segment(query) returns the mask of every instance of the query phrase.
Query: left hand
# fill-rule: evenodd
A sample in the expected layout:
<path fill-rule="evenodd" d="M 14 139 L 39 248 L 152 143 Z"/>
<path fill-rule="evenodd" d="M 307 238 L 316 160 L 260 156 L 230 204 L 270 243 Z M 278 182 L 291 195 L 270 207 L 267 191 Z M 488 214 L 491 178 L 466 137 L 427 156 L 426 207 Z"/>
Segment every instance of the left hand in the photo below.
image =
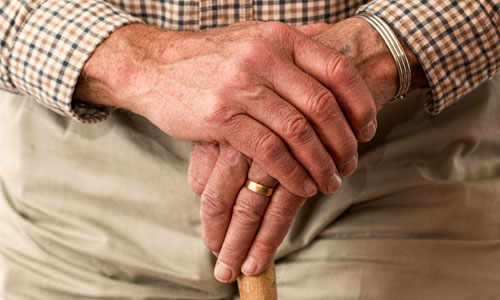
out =
<path fill-rule="evenodd" d="M 189 183 L 195 192 L 202 196 L 201 209 L 202 235 L 205 245 L 219 257 L 214 272 L 217 279 L 223 282 L 233 282 L 241 272 L 249 275 L 258 274 L 264 271 L 272 260 L 276 250 L 286 235 L 296 215 L 306 199 L 291 193 L 266 173 L 253 161 L 230 146 L 205 143 L 197 143 L 192 153 L 189 169 Z M 249 190 L 243 186 L 247 178 L 268 187 L 273 187 L 274 191 L 271 197 L 262 196 Z"/>

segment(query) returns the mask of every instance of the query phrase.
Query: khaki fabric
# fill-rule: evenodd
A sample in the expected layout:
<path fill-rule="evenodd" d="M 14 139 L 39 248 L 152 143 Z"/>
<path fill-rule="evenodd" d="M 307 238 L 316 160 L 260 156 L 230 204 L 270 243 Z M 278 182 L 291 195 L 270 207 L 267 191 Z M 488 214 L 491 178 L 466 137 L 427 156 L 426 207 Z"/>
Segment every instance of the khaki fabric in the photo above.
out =
<path fill-rule="evenodd" d="M 217 283 L 212 274 L 215 258 L 202 244 L 199 214 L 199 199 L 187 186 L 187 166 L 192 143 L 168 137 L 143 118 L 125 111 L 114 111 L 106 122 L 86 126 L 60 116 L 37 104 L 31 98 L 0 92 L 0 296 L 8 299 L 231 299 L 236 286 Z M 436 117 L 428 115 L 423 108 L 424 91 L 417 91 L 402 102 L 386 106 L 378 118 L 379 129 L 374 141 L 360 146 L 360 160 L 358 172 L 344 179 L 342 190 L 334 196 L 319 195 L 308 200 L 276 256 L 279 298 L 286 299 L 500 299 L 500 117 L 500 76 L 497 76 Z"/>

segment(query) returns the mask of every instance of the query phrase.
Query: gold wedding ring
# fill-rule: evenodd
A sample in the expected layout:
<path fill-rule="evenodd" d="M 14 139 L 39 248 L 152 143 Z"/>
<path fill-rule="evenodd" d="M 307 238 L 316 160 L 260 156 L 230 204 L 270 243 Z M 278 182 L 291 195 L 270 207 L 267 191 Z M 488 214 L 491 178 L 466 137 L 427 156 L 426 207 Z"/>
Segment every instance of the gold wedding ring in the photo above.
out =
<path fill-rule="evenodd" d="M 263 185 L 257 183 L 248 179 L 247 180 L 245 184 L 245 187 L 251 191 L 260 195 L 268 197 L 272 195 L 273 193 L 273 188 L 267 187 Z"/>

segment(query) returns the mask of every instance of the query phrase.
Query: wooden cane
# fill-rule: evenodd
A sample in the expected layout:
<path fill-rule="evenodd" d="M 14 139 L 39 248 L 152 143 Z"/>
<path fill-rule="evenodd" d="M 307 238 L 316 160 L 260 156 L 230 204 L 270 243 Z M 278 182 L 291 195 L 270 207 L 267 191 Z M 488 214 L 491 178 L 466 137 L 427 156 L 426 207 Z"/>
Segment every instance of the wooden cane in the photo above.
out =
<path fill-rule="evenodd" d="M 240 275 L 237 279 L 238 287 L 241 300 L 277 300 L 277 292 L 276 277 L 274 261 L 273 261 L 266 271 L 259 275 L 255 276 Z"/>

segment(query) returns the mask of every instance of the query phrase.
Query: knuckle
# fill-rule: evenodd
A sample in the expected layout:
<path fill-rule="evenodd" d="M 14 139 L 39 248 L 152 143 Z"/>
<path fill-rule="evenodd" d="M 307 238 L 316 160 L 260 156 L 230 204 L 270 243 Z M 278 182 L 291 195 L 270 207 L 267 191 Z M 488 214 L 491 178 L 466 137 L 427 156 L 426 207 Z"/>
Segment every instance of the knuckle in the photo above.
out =
<path fill-rule="evenodd" d="M 292 220 L 293 220 L 298 210 L 297 206 L 292 204 L 288 204 L 290 205 L 282 205 L 278 207 L 269 207 L 266 212 L 266 213 L 277 225 L 277 226 L 281 227 L 290 225 Z"/>
<path fill-rule="evenodd" d="M 214 219 L 220 219 L 229 215 L 231 211 L 231 207 L 225 203 L 225 202 L 221 197 L 210 191 L 206 190 L 202 195 L 201 200 L 201 206 L 200 215 L 203 223 L 204 222 Z"/>
<path fill-rule="evenodd" d="M 205 102 L 206 103 L 205 112 L 203 120 L 206 123 L 210 125 L 221 125 L 229 122 L 234 117 L 235 113 L 235 108 L 231 106 L 225 101 L 223 97 L 218 95 L 215 93 L 208 97 Z"/>
<path fill-rule="evenodd" d="M 270 255 L 274 254 L 274 253 L 278 247 L 281 241 L 277 238 L 269 238 L 265 239 L 261 238 L 257 238 L 254 242 L 256 248 L 257 248 L 259 252 L 265 255 Z"/>
<path fill-rule="evenodd" d="M 291 186 L 292 186 L 296 189 L 291 192 L 304 197 L 309 196 L 300 188 L 303 184 L 307 176 L 307 173 L 298 162 L 292 159 L 293 160 L 287 161 L 281 165 L 282 172 L 283 174 L 279 181 L 280 182 L 289 182 Z"/>
<path fill-rule="evenodd" d="M 263 159 L 267 161 L 273 161 L 278 159 L 283 153 L 281 142 L 278 138 L 270 133 L 264 134 L 258 137 L 255 142 L 255 153 L 260 153 Z"/>
<path fill-rule="evenodd" d="M 205 185 L 200 182 L 190 173 L 188 173 L 188 183 L 190 187 L 197 195 L 201 196 L 204 190 L 205 186 Z"/>
<path fill-rule="evenodd" d="M 371 93 L 367 93 L 367 94 L 360 97 L 355 97 L 350 105 L 345 105 L 345 111 L 347 115 L 352 127 L 356 130 L 360 130 L 370 122 L 375 120 L 377 113 L 376 106 Z"/>
<path fill-rule="evenodd" d="M 256 206 L 246 202 L 237 202 L 233 208 L 232 220 L 236 221 L 240 226 L 249 227 L 255 227 L 259 225 L 261 220 L 262 214 L 262 209 Z"/>
<path fill-rule="evenodd" d="M 194 157 L 209 155 L 214 153 L 218 153 L 218 145 L 214 143 L 206 142 L 196 142 L 193 150 L 191 156 Z"/>
<path fill-rule="evenodd" d="M 347 139 L 346 144 L 347 151 L 351 154 L 355 154 L 357 152 L 358 148 L 358 144 L 356 139 L 353 135 L 351 138 Z"/>
<path fill-rule="evenodd" d="M 287 178 L 293 182 L 303 182 L 305 174 L 305 171 L 303 170 L 301 165 L 297 162 L 293 160 L 292 160 L 290 164 L 287 164 L 283 166 L 285 173 L 287 176 Z"/>
<path fill-rule="evenodd" d="M 231 265 L 236 263 L 242 260 L 245 253 L 247 249 L 246 250 L 246 245 L 242 245 L 242 244 L 237 242 L 237 241 L 225 239 L 222 246 L 221 247 L 221 252 L 224 257 L 224 260 L 226 264 Z M 219 256 L 219 259 L 222 259 L 222 256 Z"/>
<path fill-rule="evenodd" d="M 228 89 L 237 89 L 246 88 L 249 86 L 254 86 L 256 83 L 255 76 L 251 68 L 249 68 L 249 65 L 241 62 L 236 62 L 231 64 L 231 66 L 224 68 L 223 72 L 220 72 L 223 86 L 223 89 L 227 92 Z M 253 60 L 258 58 L 258 56 L 253 54 L 246 54 L 241 57 L 242 61 L 249 60 Z"/>
<path fill-rule="evenodd" d="M 349 58 L 339 55 L 330 59 L 330 60 L 327 64 L 327 71 L 326 73 L 330 82 L 337 82 L 342 84 L 346 86 L 353 86 L 359 79 L 358 73 L 356 69 L 352 63 Z"/>
<path fill-rule="evenodd" d="M 282 34 L 287 33 L 291 31 L 291 27 L 288 25 L 284 23 L 276 21 L 270 21 L 262 24 L 262 26 L 265 32 L 268 32 L 272 34 Z"/>
<path fill-rule="evenodd" d="M 217 163 L 218 163 L 220 168 L 224 169 L 224 171 L 227 175 L 232 177 L 227 180 L 226 183 L 229 186 L 233 186 L 239 184 L 243 184 L 244 177 L 242 178 L 243 173 L 247 171 L 251 162 L 250 159 L 240 152 L 236 151 L 231 146 L 231 153 L 221 155 Z"/>
<path fill-rule="evenodd" d="M 353 136 L 343 140 L 338 150 L 339 152 L 339 160 L 343 162 L 345 162 L 349 160 L 354 156 L 356 155 L 357 151 L 358 145 L 354 136 Z"/>
<path fill-rule="evenodd" d="M 240 58 L 245 65 L 252 65 L 264 62 L 271 58 L 271 52 L 269 46 L 265 41 L 256 39 L 254 40 L 250 40 L 244 41 L 239 44 L 238 50 L 238 54 Z"/>
<path fill-rule="evenodd" d="M 377 114 L 375 105 L 374 101 L 370 101 L 368 105 L 360 105 L 359 108 L 358 116 L 359 120 L 358 122 L 363 125 L 367 124 L 368 122 L 372 121 L 376 118 L 376 114 Z"/>
<path fill-rule="evenodd" d="M 220 156 L 222 160 L 223 163 L 227 163 L 229 166 L 233 166 L 238 165 L 240 161 L 244 161 L 243 160 L 244 155 L 243 154 L 232 147 L 227 145 L 221 145 L 221 152 Z"/>
<path fill-rule="evenodd" d="M 308 101 L 309 105 L 309 110 L 312 117 L 316 119 L 336 118 L 339 110 L 334 109 L 334 104 L 333 106 L 335 100 L 331 92 L 325 88 L 321 88 L 313 94 Z"/>
<path fill-rule="evenodd" d="M 305 142 L 312 136 L 312 129 L 309 125 L 309 123 L 305 117 L 300 115 L 298 116 L 294 116 L 289 120 L 285 123 L 284 134 L 289 140 Z"/>
<path fill-rule="evenodd" d="M 272 177 L 265 172 L 264 171 L 254 172 L 250 171 L 248 178 L 251 178 L 251 180 L 260 184 L 262 184 L 266 186 L 272 186 L 274 187 L 277 183 L 277 181 Z"/>

